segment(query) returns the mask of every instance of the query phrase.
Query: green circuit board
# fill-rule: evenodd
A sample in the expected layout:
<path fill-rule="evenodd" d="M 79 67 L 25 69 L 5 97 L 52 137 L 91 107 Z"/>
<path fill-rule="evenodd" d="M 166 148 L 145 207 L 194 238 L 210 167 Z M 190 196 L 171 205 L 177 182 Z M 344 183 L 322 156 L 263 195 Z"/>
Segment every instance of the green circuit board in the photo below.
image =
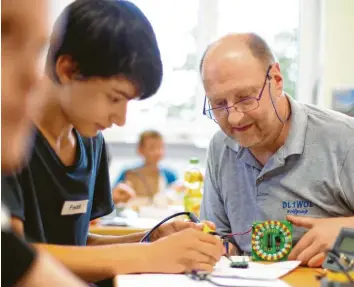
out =
<path fill-rule="evenodd" d="M 271 220 L 262 222 L 258 221 L 253 223 L 252 228 L 252 234 L 251 238 L 252 248 L 252 261 L 283 261 L 287 260 L 288 256 L 292 249 L 292 224 L 288 221 L 280 221 Z"/>

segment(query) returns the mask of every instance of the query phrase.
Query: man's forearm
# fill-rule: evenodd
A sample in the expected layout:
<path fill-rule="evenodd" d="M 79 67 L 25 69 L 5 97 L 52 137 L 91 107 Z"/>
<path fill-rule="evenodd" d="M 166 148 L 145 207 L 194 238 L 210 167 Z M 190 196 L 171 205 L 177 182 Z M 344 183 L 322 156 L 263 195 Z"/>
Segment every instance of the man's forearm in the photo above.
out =
<path fill-rule="evenodd" d="M 114 245 L 81 247 L 77 246 L 69 246 L 42 244 L 35 244 L 36 248 L 46 250 L 70 270 L 84 280 L 88 282 L 94 282 L 105 279 L 114 277 L 115 275 L 120 274 L 149 272 L 149 265 L 145 258 L 148 251 L 148 244 L 134 244 Z"/>
<path fill-rule="evenodd" d="M 140 242 L 140 241 L 146 233 L 147 232 L 138 232 L 140 233 L 136 233 L 122 236 L 112 236 L 106 235 L 88 234 L 87 241 L 87 245 L 101 245 L 114 244 L 135 243 Z"/>

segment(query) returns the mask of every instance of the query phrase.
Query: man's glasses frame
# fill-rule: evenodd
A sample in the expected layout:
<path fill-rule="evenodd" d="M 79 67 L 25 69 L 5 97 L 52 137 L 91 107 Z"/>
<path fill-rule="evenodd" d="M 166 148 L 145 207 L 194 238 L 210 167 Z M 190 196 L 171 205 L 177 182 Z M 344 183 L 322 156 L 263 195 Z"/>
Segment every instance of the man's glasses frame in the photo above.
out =
<path fill-rule="evenodd" d="M 210 103 L 208 100 L 208 104 L 209 108 L 207 110 L 206 107 L 207 98 L 205 94 L 203 109 L 203 115 L 207 116 L 208 118 L 213 120 L 216 121 L 219 119 L 227 118 L 229 115 L 229 108 L 233 108 L 237 111 L 243 113 L 255 110 L 259 107 L 259 101 L 261 100 L 267 80 L 271 80 L 271 75 L 270 77 L 269 73 L 272 66 L 270 64 L 267 70 L 265 79 L 258 97 L 246 97 L 230 106 L 219 107 L 213 108 L 210 107 Z"/>

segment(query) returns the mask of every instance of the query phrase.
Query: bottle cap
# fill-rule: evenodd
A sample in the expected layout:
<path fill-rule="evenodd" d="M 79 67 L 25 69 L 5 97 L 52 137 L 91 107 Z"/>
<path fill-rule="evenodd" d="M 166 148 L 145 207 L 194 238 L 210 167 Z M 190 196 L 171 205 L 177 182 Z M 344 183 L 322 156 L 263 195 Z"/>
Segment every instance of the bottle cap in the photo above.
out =
<path fill-rule="evenodd" d="M 189 160 L 190 164 L 198 164 L 199 163 L 199 159 L 196 157 L 194 157 Z"/>

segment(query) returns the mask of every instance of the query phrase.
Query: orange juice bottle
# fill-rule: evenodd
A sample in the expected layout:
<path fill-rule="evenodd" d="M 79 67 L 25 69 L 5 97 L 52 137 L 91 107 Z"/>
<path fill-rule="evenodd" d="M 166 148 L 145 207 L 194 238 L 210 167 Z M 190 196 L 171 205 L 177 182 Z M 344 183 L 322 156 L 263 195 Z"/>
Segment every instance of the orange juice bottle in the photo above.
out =
<path fill-rule="evenodd" d="M 184 207 L 185 211 L 192 212 L 199 217 L 200 213 L 200 207 L 202 199 L 203 180 L 203 175 L 199 166 L 199 158 L 191 158 L 189 162 L 189 166 L 184 175 L 184 185 L 185 189 L 184 202 Z"/>

